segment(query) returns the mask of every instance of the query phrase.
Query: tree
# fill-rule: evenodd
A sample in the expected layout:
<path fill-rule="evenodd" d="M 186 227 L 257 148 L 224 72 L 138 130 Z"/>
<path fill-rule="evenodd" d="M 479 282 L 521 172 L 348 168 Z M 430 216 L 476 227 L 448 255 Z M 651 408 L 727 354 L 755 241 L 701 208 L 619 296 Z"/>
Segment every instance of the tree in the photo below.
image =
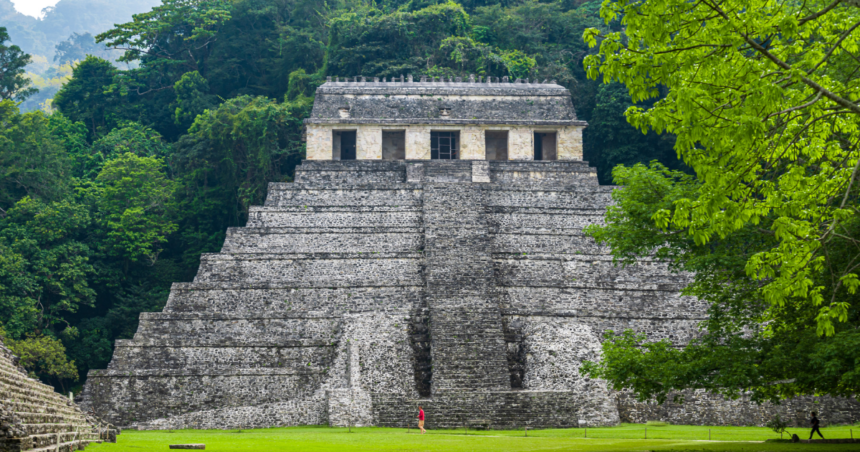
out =
<path fill-rule="evenodd" d="M 590 76 L 623 82 L 636 103 L 658 96 L 661 86 L 669 93 L 650 108 L 629 107 L 626 116 L 640 130 L 675 133 L 677 154 L 697 174 L 695 179 L 657 165 L 615 169 L 614 179 L 626 187 L 612 194 L 618 205 L 609 209 L 606 227 L 589 227 L 588 232 L 610 245 L 619 264 L 652 254 L 671 263 L 676 270 L 696 271 L 695 281 L 684 292 L 710 301 L 706 335 L 681 349 L 629 333 L 606 337 L 603 363 L 586 366 L 588 375 L 608 379 L 617 388 L 631 388 L 641 397 L 662 400 L 674 390 L 699 387 L 733 396 L 751 388 L 755 400 L 774 400 L 799 394 L 851 395 L 860 390 L 860 369 L 854 359 L 860 352 L 857 288 L 860 263 L 858 195 L 860 108 L 856 103 L 860 9 L 842 0 L 792 3 L 663 0 L 633 3 L 625 0 L 603 4 L 600 15 L 609 21 L 621 16 L 626 33 L 585 32 L 585 39 L 593 46 L 601 39 L 599 54 L 584 59 Z"/>
<path fill-rule="evenodd" d="M 0 100 L 11 100 L 22 101 L 37 92 L 36 88 L 29 87 L 30 81 L 25 76 L 25 68 L 31 61 L 30 55 L 26 54 L 16 45 L 5 45 L 9 40 L 9 36 L 5 27 L 0 27 Z"/>
<path fill-rule="evenodd" d="M 151 265 L 155 263 L 168 236 L 176 230 L 176 224 L 172 221 L 173 207 L 172 200 L 176 187 L 174 182 L 168 179 L 161 159 L 150 157 L 140 157 L 132 153 L 128 152 L 105 164 L 96 180 L 104 185 L 100 192 L 99 210 L 104 222 L 107 237 L 103 245 L 110 254 L 132 262 L 137 262 L 143 260 Z"/>
<path fill-rule="evenodd" d="M 391 14 L 383 14 L 373 7 L 364 7 L 344 13 L 330 21 L 330 39 L 326 59 L 328 66 L 327 73 L 343 76 L 361 75 L 384 76 L 397 76 L 407 73 L 419 74 L 426 73 L 441 63 L 446 54 L 439 51 L 441 43 L 448 37 L 466 37 L 470 28 L 470 17 L 458 4 L 451 2 L 437 4 L 414 12 L 398 11 Z"/>
<path fill-rule="evenodd" d="M 218 103 L 216 96 L 209 94 L 209 88 L 208 81 L 196 71 L 185 73 L 180 80 L 175 83 L 174 88 L 176 94 L 177 104 L 175 111 L 175 123 L 184 125 L 186 130 L 193 122 L 197 115 L 201 114 L 207 109 L 215 107 Z"/>
<path fill-rule="evenodd" d="M 5 344 L 19 359 L 19 364 L 29 371 L 31 378 L 38 378 L 57 381 L 65 392 L 64 380 L 76 381 L 79 377 L 74 361 L 69 362 L 66 356 L 66 349 L 61 341 L 49 336 L 36 336 L 32 335 L 20 340 L 15 340 L 7 336 L 1 327 L 0 336 Z"/>
<path fill-rule="evenodd" d="M 73 122 L 81 122 L 87 126 L 90 139 L 94 139 L 109 132 L 120 121 L 130 116 L 122 110 L 123 99 L 117 92 L 112 90 L 114 78 L 118 73 L 117 69 L 108 61 L 92 56 L 88 56 L 74 68 L 72 77 L 54 97 L 53 105 L 69 119 Z"/>
<path fill-rule="evenodd" d="M 64 317 L 65 313 L 73 313 L 83 306 L 94 306 L 95 293 L 88 283 L 94 271 L 89 260 L 91 253 L 90 248 L 78 239 L 91 227 L 91 217 L 86 207 L 68 200 L 56 201 L 48 203 L 26 197 L 16 203 L 0 223 L 0 247 L 6 263 L 0 271 L 0 307 L 3 311 L 2 325 L 12 337 L 18 338 L 32 332 L 40 336 L 43 332 L 70 326 Z"/>
<path fill-rule="evenodd" d="M 54 136 L 50 127 L 50 119 L 41 112 L 20 113 L 12 100 L 0 101 L 0 158 L 0 215 L 25 196 L 48 201 L 61 199 L 69 189 L 70 162 L 60 141 Z"/>
<path fill-rule="evenodd" d="M 84 60 L 89 55 L 98 57 L 107 60 L 112 57 L 112 51 L 103 45 L 96 43 L 94 37 L 89 33 L 79 34 L 75 32 L 66 40 L 56 45 L 56 52 L 53 60 L 60 64 L 66 64 Z"/>

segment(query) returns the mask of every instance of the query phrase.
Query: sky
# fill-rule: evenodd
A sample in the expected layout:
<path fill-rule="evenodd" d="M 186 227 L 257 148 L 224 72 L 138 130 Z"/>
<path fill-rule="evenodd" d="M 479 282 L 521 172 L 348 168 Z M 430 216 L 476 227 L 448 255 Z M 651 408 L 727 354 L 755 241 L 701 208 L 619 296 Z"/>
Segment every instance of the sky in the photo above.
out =
<path fill-rule="evenodd" d="M 48 6 L 53 6 L 60 0 L 12 0 L 15 6 L 16 10 L 24 14 L 39 18 L 42 9 Z"/>

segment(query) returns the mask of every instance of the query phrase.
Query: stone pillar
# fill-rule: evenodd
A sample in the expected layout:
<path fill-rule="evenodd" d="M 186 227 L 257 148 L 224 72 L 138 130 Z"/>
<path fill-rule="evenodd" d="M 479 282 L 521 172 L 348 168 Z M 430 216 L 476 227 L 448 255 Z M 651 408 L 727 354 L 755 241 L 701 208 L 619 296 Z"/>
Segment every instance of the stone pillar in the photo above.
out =
<path fill-rule="evenodd" d="M 508 139 L 508 160 L 534 160 L 534 132 L 529 128 L 519 127 L 521 128 L 513 128 L 509 130 Z"/>
<path fill-rule="evenodd" d="M 372 399 L 369 392 L 365 391 L 361 386 L 361 379 L 359 345 L 354 338 L 347 343 L 347 367 L 348 387 L 326 390 L 329 421 L 329 425 L 342 427 L 351 426 L 369 426 L 373 424 L 372 405 Z"/>
<path fill-rule="evenodd" d="M 421 126 L 414 127 L 408 127 L 406 130 L 406 160 L 429 160 L 431 157 L 431 148 L 430 131 L 429 127 Z"/>
<path fill-rule="evenodd" d="M 308 124 L 306 131 L 306 144 L 307 150 L 306 155 L 306 159 L 311 160 L 332 160 L 332 130 L 330 126 Z"/>
<path fill-rule="evenodd" d="M 359 126 L 357 130 L 356 139 L 356 158 L 359 160 L 382 160 L 382 131 L 380 127 L 374 126 Z"/>
<path fill-rule="evenodd" d="M 460 160 L 486 160 L 485 137 L 484 130 L 477 127 L 465 127 L 460 133 L 461 146 L 460 147 Z"/>
<path fill-rule="evenodd" d="M 557 160 L 582 160 L 583 156 L 582 131 L 584 127 L 580 126 L 567 126 L 558 131 L 558 137 Z"/>

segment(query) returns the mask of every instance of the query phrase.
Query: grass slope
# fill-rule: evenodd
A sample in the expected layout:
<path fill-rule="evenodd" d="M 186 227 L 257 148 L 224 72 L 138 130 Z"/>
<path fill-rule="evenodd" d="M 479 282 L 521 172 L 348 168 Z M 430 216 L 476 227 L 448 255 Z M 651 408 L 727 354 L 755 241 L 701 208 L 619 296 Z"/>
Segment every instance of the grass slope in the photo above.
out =
<path fill-rule="evenodd" d="M 587 451 L 757 451 L 847 451 L 858 450 L 858 444 L 801 444 L 751 442 L 779 437 L 767 428 L 751 427 L 647 426 L 648 440 L 644 439 L 646 426 L 639 424 L 624 424 L 618 427 L 588 429 L 586 439 L 582 429 L 558 429 L 529 431 L 526 438 L 523 431 L 506 431 L 470 432 L 465 436 L 462 431 L 451 430 L 429 431 L 427 435 L 418 435 L 413 428 L 408 434 L 406 429 L 380 428 L 354 428 L 350 434 L 345 428 L 303 427 L 239 430 L 124 431 L 118 438 L 118 444 L 89 445 L 87 451 L 110 452 L 152 450 L 168 450 L 168 444 L 205 443 L 207 451 L 273 452 L 287 451 L 320 452 L 384 451 L 415 452 Z M 826 438 L 849 438 L 849 427 L 829 427 L 822 429 Z M 808 437 L 808 429 L 789 429 L 803 438 Z M 706 441 L 710 428 L 713 441 Z"/>

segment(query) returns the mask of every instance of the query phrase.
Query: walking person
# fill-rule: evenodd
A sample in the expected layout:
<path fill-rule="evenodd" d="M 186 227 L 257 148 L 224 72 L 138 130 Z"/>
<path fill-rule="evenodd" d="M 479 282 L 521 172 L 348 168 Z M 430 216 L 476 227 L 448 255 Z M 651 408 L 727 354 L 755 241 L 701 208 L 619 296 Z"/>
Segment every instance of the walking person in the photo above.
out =
<path fill-rule="evenodd" d="M 812 428 L 810 435 L 810 440 L 812 439 L 815 432 L 817 432 L 822 439 L 824 439 L 824 438 L 819 429 L 819 427 L 820 423 L 816 412 L 811 412 L 811 416 L 812 416 L 810 421 Z"/>
<path fill-rule="evenodd" d="M 424 428 L 425 416 L 425 414 L 422 407 L 420 406 L 419 405 L 418 424 L 420 431 L 421 429 L 421 434 L 425 434 L 426 432 Z"/>

